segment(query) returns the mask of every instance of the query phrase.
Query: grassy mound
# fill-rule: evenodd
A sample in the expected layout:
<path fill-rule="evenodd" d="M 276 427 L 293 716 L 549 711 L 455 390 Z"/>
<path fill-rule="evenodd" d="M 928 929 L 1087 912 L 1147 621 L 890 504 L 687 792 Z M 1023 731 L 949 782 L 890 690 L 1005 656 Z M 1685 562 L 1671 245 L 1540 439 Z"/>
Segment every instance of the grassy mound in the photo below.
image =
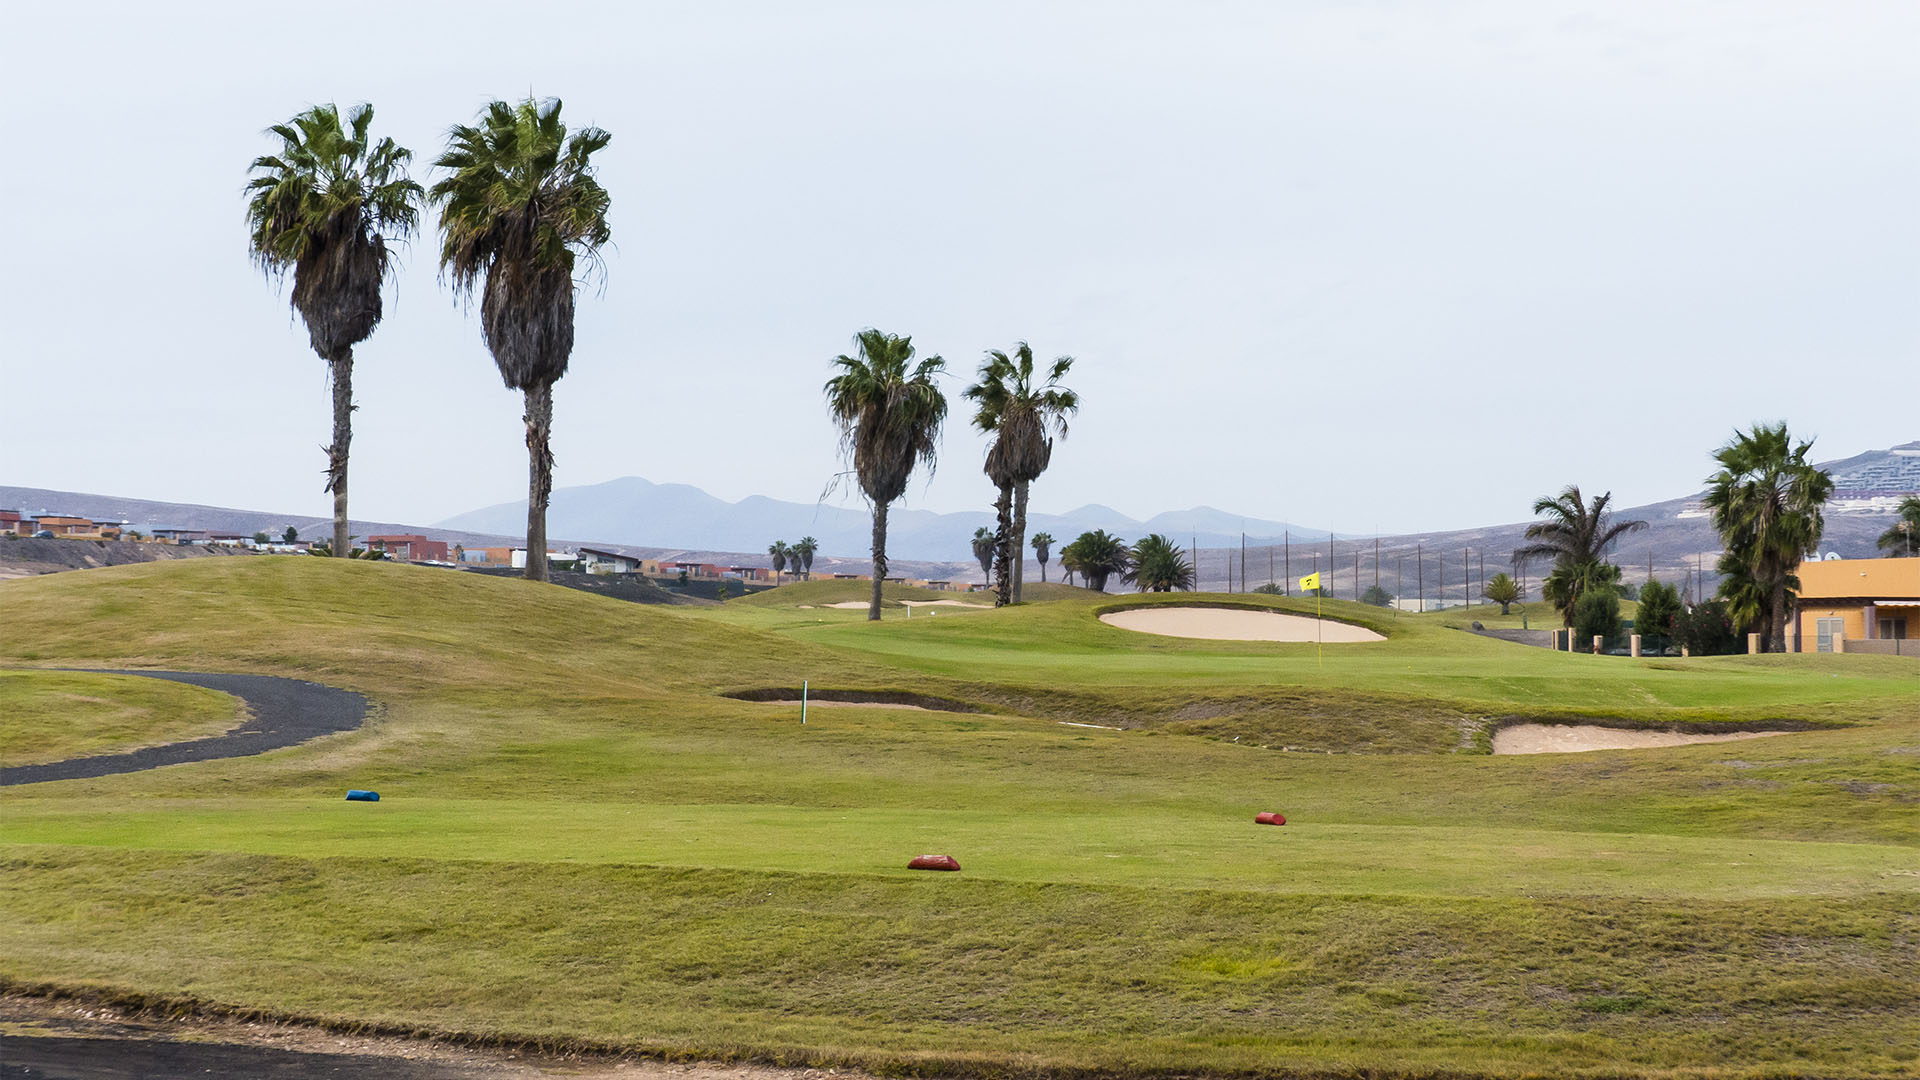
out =
<path fill-rule="evenodd" d="M 144 678 L 79 672 L 0 671 L 0 764 L 9 766 L 44 763 L 82 756 L 129 751 L 153 745 L 217 735 L 240 723 L 240 704 L 227 695 L 199 687 Z"/>
<path fill-rule="evenodd" d="M 714 608 L 644 607 L 529 583 L 376 563 L 258 558 L 119 568 L 0 583 L 0 604 L 37 612 L 33 627 L 0 626 L 0 664 L 193 667 L 308 677 L 368 693 L 380 707 L 365 728 L 266 755 L 0 791 L 0 981 L 305 1018 L 538 1041 L 927 1072 L 1260 1075 L 1296 1074 L 1915 1075 L 1919 1072 L 1920 790 L 1911 750 L 1920 734 L 1920 684 L 1910 661 L 1870 656 L 1739 657 L 1684 663 L 1553 655 L 1406 618 L 1364 656 L 1316 656 L 1312 646 L 1156 639 L 1100 625 L 1095 612 L 1116 598 L 1069 589 L 1017 608 L 911 618 L 738 601 Z M 1853 725 L 1733 745 L 1517 759 L 1454 752 L 1495 717 L 1544 713 L 1664 720 L 1773 717 Z M 989 711 L 919 712 L 817 703 L 803 728 L 796 710 L 721 694 L 801 683 L 843 691 L 916 693 Z M 959 875 L 915 875 L 904 864 L 920 852 L 954 853 Z M 343 803 L 346 787 L 377 787 L 381 804 Z M 1255 810 L 1285 811 L 1283 829 L 1252 825 Z"/>

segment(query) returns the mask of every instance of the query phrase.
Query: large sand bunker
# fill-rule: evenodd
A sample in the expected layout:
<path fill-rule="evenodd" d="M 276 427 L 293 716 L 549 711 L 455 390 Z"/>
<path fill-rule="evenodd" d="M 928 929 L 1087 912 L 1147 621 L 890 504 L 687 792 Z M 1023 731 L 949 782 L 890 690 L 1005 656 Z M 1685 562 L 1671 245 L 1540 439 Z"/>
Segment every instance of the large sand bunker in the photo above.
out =
<path fill-rule="evenodd" d="M 1500 755 L 1580 752 L 1598 750 L 1638 749 L 1733 741 L 1786 734 L 1776 731 L 1703 734 L 1611 728 L 1594 725 L 1519 724 L 1496 731 L 1492 739 L 1493 754 Z"/>
<path fill-rule="evenodd" d="M 1119 628 L 1164 636 L 1218 640 L 1293 642 L 1356 643 L 1384 641 L 1384 637 L 1370 630 L 1349 623 L 1257 610 L 1195 607 L 1147 607 L 1100 615 L 1100 621 Z"/>

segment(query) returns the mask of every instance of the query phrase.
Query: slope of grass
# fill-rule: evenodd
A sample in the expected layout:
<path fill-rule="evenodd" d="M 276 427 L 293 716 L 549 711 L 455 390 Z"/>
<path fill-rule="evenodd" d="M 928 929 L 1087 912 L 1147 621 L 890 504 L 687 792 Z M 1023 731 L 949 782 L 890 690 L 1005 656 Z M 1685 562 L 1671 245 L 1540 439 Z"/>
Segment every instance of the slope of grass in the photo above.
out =
<path fill-rule="evenodd" d="M 229 696 L 203 688 L 145 678 L 78 672 L 0 671 L 0 765 L 11 766 L 56 761 L 79 756 L 128 751 L 152 745 L 217 735 L 241 722 L 239 702 Z"/>
<path fill-rule="evenodd" d="M 1059 587 L 1014 610 L 887 618 L 786 604 L 663 609 L 444 570 L 315 560 L 209 560 L 204 564 L 113 568 L 0 584 L 0 601 L 44 612 L 31 630 L 0 625 L 0 664 L 133 664 L 290 674 L 360 689 L 381 706 L 364 729 L 266 755 L 0 791 L 0 983 L 86 987 L 351 1023 L 909 1070 L 1383 1074 L 1918 1075 L 1920 896 L 1920 670 L 1886 657 L 1727 658 L 1686 664 L 1556 656 L 1405 619 L 1367 653 L 1148 637 L 1100 625 L 1101 597 Z M 1452 754 L 1486 717 L 1524 712 L 1672 719 L 1773 716 L 1843 725 L 1743 744 L 1528 758 Z M 990 711 L 957 715 L 816 705 L 803 728 L 794 708 L 717 697 L 725 689 L 799 685 L 898 689 L 982 703 Z M 1291 753 L 1233 737 L 1283 728 L 1292 735 L 1399 753 Z M 962 875 L 912 875 L 903 864 L 924 850 L 958 855 Z M 379 788 L 381 804 L 344 804 L 345 787 Z M 1293 819 L 1280 830 L 1251 824 L 1267 808 Z M 1109 718 L 1134 730 L 1065 727 Z"/>

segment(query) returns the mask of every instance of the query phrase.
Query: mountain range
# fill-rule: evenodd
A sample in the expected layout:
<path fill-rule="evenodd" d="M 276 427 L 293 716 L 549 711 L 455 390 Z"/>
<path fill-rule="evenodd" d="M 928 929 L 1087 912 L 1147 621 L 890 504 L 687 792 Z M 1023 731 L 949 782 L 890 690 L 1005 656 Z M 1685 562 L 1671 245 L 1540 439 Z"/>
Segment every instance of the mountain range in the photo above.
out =
<path fill-rule="evenodd" d="M 823 552 L 851 555 L 870 549 L 872 519 L 868 509 L 782 501 L 758 495 L 730 503 L 689 485 L 653 483 L 638 476 L 553 491 L 548 512 L 548 533 L 642 547 L 682 547 L 721 551 L 762 552 L 775 540 L 794 541 L 811 534 Z M 1090 529 L 1104 529 L 1130 540 L 1158 532 L 1188 546 L 1221 547 L 1238 544 L 1242 533 L 1278 537 L 1288 532 L 1303 539 L 1325 538 L 1327 532 L 1284 522 L 1244 517 L 1209 507 L 1161 513 L 1142 522 L 1104 505 L 1090 504 L 1062 514 L 1031 513 L 1028 520 L 1028 533 L 1049 532 L 1062 543 Z M 963 563 L 972 562 L 971 538 L 977 528 L 994 528 L 994 515 L 988 510 L 946 513 L 896 508 L 888 514 L 888 555 L 910 560 Z M 437 527 L 481 533 L 508 533 L 525 526 L 525 500 L 483 508 L 442 521 Z"/>
<path fill-rule="evenodd" d="M 1050 531 L 1061 544 L 1089 529 L 1102 528 L 1129 540 L 1157 531 L 1194 550 L 1201 589 L 1240 588 L 1330 567 L 1335 595 L 1348 596 L 1376 580 L 1396 595 L 1463 598 L 1467 575 L 1509 568 L 1508 554 L 1523 542 L 1527 520 L 1463 530 L 1362 538 L 1336 537 L 1330 551 L 1327 531 L 1202 507 L 1136 520 L 1108 507 L 1091 504 L 1065 514 L 1030 514 L 1029 532 Z M 556 548 L 595 544 L 646 557 L 685 559 L 733 565 L 768 565 L 767 544 L 812 535 L 821 543 L 815 573 L 865 572 L 871 520 L 867 510 L 788 502 L 758 496 L 730 503 L 691 486 L 629 478 L 554 491 L 547 521 Z M 1920 492 L 1920 440 L 1823 464 L 1836 479 L 1820 553 L 1848 558 L 1870 557 L 1903 495 Z M 141 526 L 166 525 L 246 533 L 295 527 L 308 538 L 326 535 L 331 519 L 20 487 L 0 487 L 0 508 L 83 515 Z M 1636 581 L 1647 573 L 1712 589 L 1718 538 L 1697 494 L 1615 511 L 1622 518 L 1646 520 L 1649 527 L 1626 538 L 1613 554 Z M 982 577 L 969 545 L 974 529 L 994 524 L 988 511 L 941 513 L 897 509 L 890 515 L 889 546 L 894 572 L 912 577 L 974 581 Z M 413 532 L 471 547 L 520 544 L 526 514 L 522 501 L 484 508 L 429 526 L 354 520 L 355 535 Z"/>

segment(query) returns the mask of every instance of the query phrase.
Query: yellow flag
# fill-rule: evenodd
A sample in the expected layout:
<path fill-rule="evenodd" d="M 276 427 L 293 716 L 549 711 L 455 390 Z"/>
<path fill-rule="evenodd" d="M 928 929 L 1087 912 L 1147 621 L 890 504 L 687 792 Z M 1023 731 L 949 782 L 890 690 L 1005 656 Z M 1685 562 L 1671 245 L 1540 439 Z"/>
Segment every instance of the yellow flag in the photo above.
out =
<path fill-rule="evenodd" d="M 1299 587 L 1302 592 L 1311 592 L 1320 588 L 1320 576 L 1318 572 L 1299 578 Z"/>

